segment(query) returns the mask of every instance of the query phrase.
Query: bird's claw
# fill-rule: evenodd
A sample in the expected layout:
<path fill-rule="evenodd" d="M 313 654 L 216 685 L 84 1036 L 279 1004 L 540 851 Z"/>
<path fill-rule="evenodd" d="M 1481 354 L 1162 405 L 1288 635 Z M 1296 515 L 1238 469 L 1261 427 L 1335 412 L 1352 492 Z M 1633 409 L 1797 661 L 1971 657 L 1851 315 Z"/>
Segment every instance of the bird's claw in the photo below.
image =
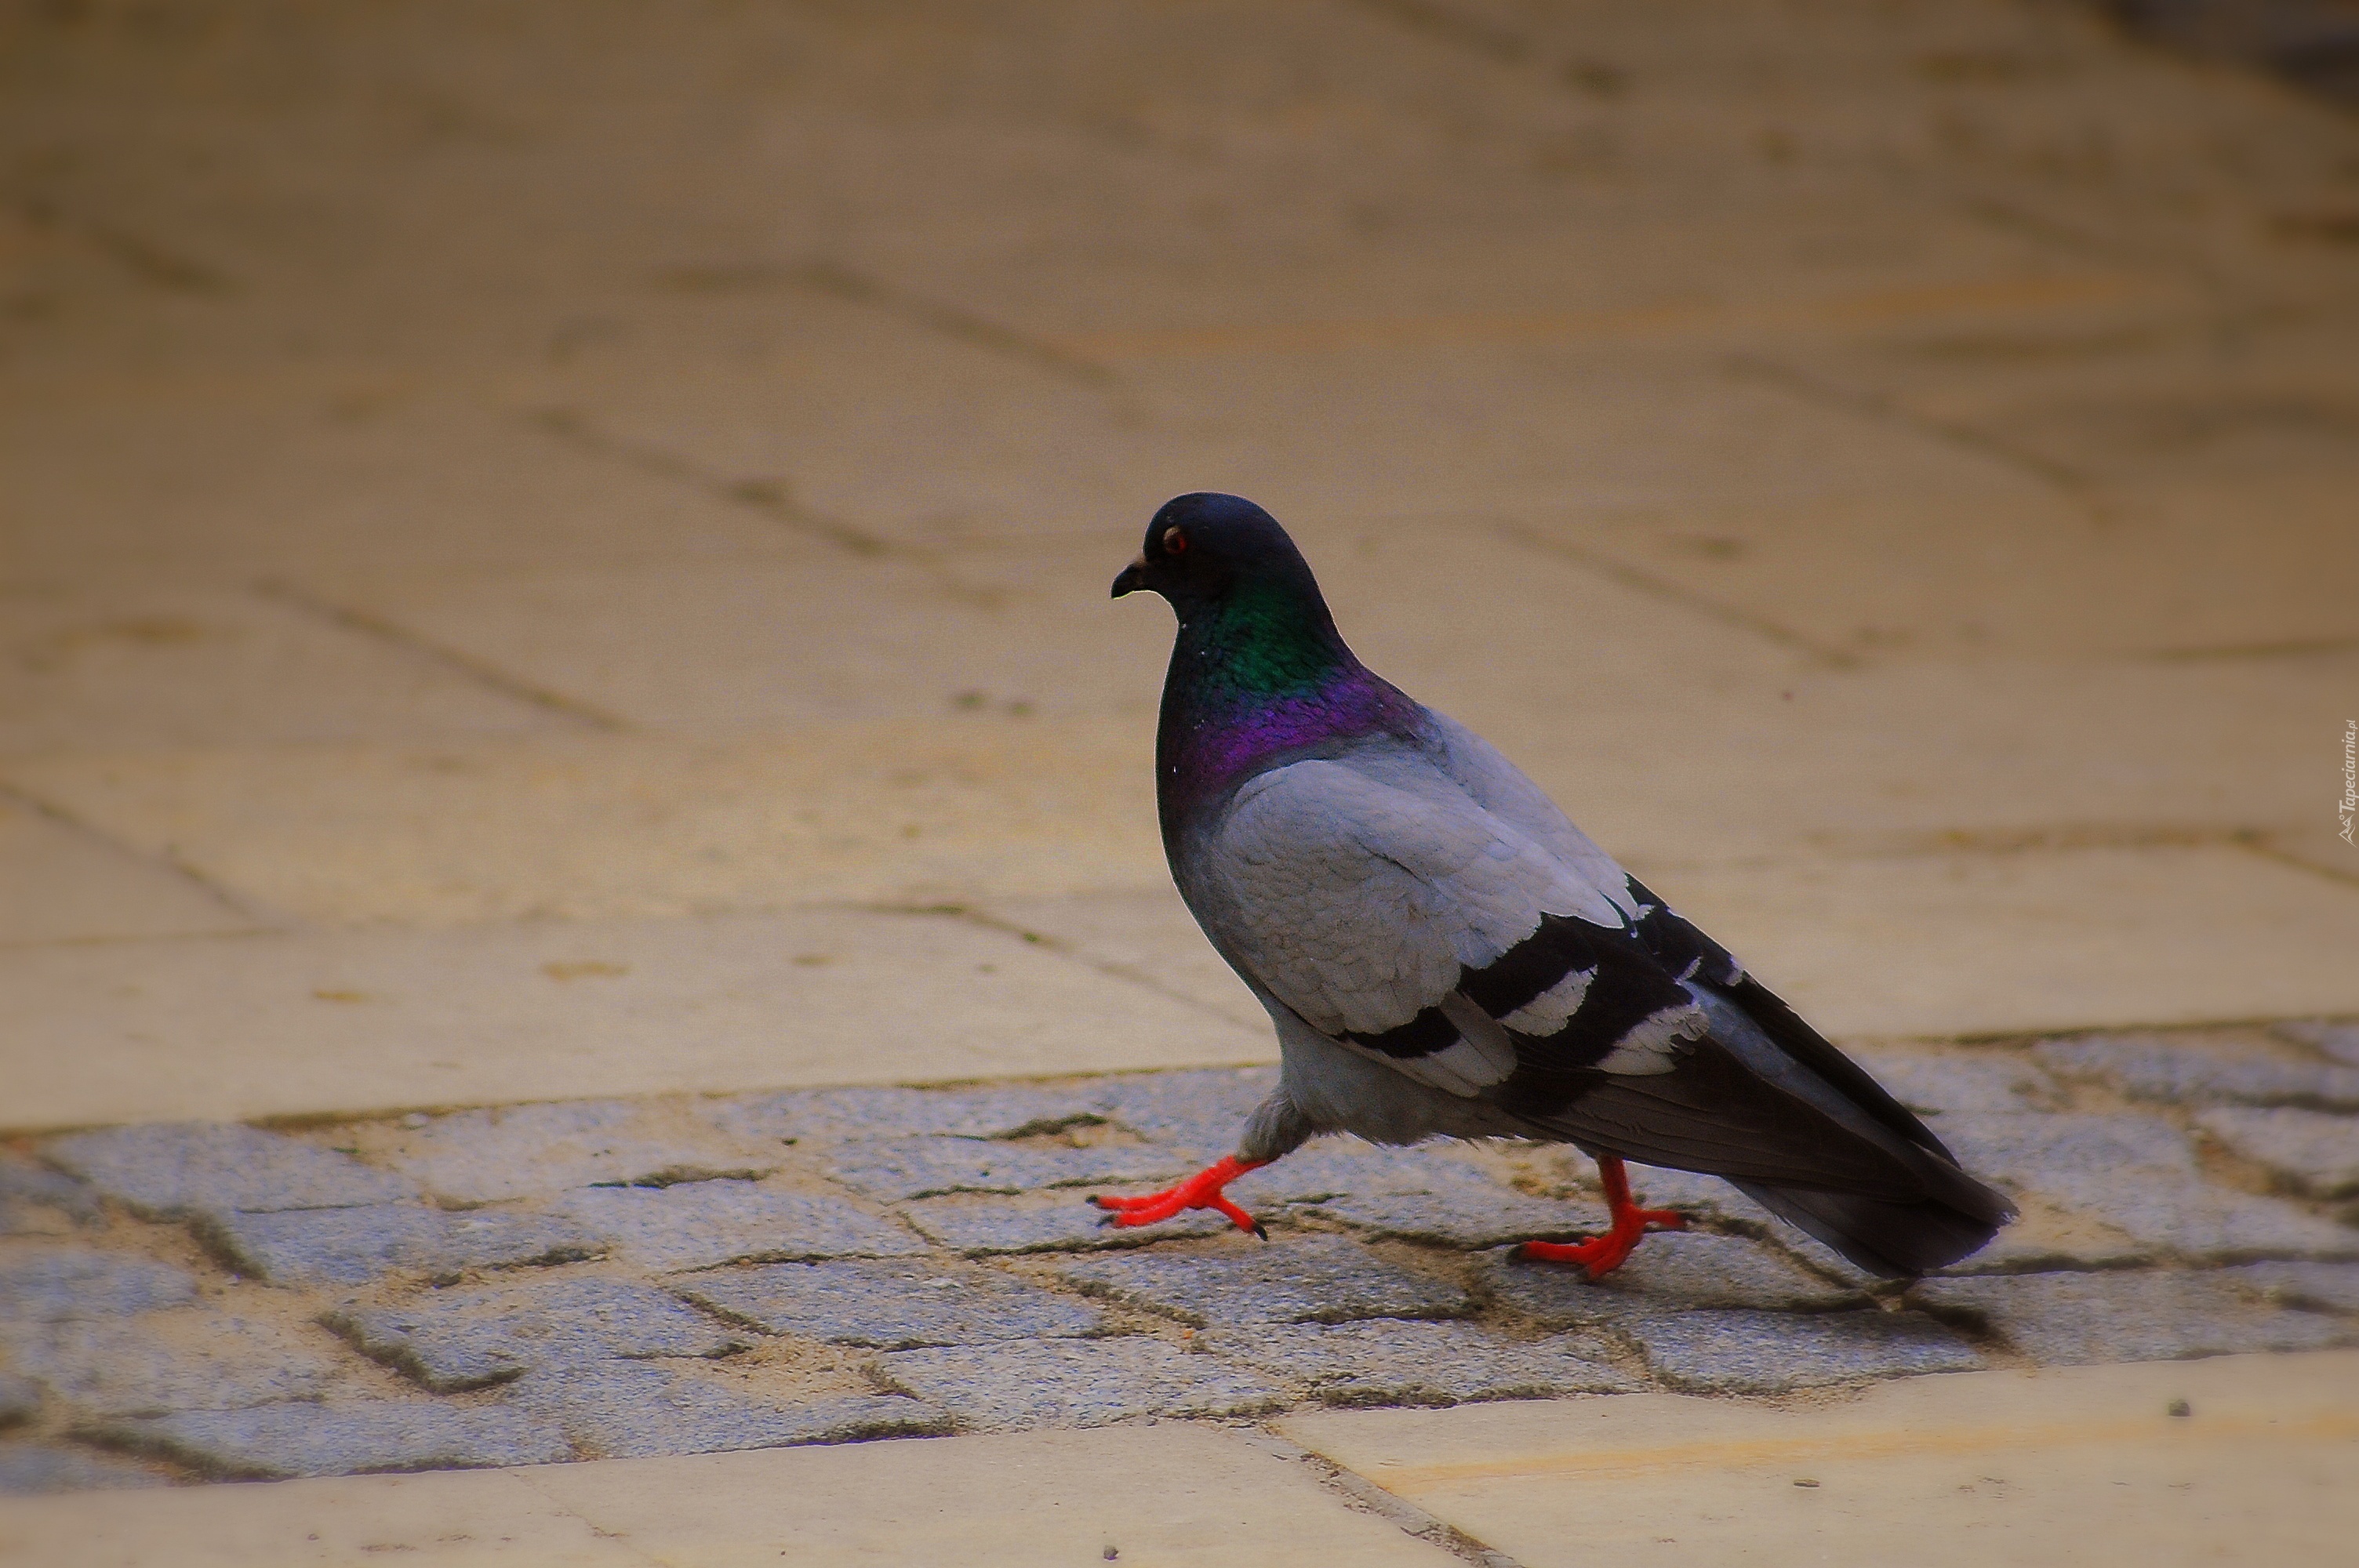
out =
<path fill-rule="evenodd" d="M 1267 1240 L 1266 1231 L 1259 1221 L 1226 1196 L 1223 1190 L 1227 1183 L 1267 1162 L 1244 1162 L 1231 1155 L 1166 1190 L 1141 1195 L 1093 1195 L 1088 1201 L 1108 1212 L 1102 1223 L 1126 1228 L 1167 1220 L 1188 1209 L 1208 1209 L 1219 1212 L 1239 1228 Z"/>
<path fill-rule="evenodd" d="M 1637 1208 L 1630 1193 L 1622 1160 L 1603 1155 L 1598 1161 L 1609 1206 L 1610 1228 L 1602 1234 L 1576 1243 L 1525 1242 L 1514 1250 L 1516 1260 L 1575 1264 L 1584 1267 L 1593 1281 L 1624 1264 L 1649 1227 L 1675 1230 L 1686 1228 L 1688 1218 L 1678 1211 Z"/>

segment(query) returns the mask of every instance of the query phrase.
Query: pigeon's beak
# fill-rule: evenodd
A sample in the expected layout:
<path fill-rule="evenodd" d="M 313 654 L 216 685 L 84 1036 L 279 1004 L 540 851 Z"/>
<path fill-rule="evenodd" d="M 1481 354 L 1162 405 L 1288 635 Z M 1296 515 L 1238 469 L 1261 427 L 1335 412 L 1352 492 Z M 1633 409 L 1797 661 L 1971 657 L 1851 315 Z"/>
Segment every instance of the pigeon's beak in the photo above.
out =
<path fill-rule="evenodd" d="M 1146 578 L 1147 564 L 1143 554 L 1122 571 L 1114 581 L 1112 587 L 1112 597 L 1119 598 L 1147 586 Z"/>

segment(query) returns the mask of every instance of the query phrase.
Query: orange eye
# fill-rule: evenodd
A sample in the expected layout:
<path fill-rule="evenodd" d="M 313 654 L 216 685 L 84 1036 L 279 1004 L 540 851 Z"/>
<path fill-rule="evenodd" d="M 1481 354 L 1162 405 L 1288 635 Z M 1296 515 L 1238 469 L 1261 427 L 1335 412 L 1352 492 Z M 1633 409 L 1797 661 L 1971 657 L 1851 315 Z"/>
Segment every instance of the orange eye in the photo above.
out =
<path fill-rule="evenodd" d="M 1177 555 L 1184 553 L 1188 545 L 1187 537 L 1181 530 L 1177 527 L 1168 528 L 1162 536 L 1161 543 L 1168 555 Z"/>

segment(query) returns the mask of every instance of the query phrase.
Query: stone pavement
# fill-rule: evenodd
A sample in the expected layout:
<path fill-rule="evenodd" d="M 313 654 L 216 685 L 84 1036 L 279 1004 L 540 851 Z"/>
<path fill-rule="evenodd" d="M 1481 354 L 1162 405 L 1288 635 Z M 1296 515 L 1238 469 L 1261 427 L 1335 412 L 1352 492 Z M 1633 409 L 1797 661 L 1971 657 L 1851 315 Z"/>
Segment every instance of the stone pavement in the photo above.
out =
<path fill-rule="evenodd" d="M 2261 78 L 2140 48 L 2077 6 L 2020 3 L 1663 8 L 1461 0 L 716 9 L 549 0 L 368 12 L 250 0 L 159 9 L 99 2 L 0 16 L 0 1474 L 7 1489 L 831 1443 L 920 1431 L 982 1436 L 847 1449 L 1070 1455 L 1081 1423 L 1113 1445 L 1358 1404 L 1585 1411 L 1702 1393 L 1797 1408 L 1867 1378 L 2321 1346 L 2350 1336 L 2359 867 L 2334 807 L 2359 680 L 2359 121 Z M 1253 494 L 1297 531 L 1372 665 L 1494 738 L 1593 832 L 2025 1196 L 2026 1220 L 1963 1271 L 1888 1302 L 1708 1182 L 1652 1178 L 1705 1221 L 1601 1290 L 1504 1263 L 1508 1240 L 1590 1223 L 1582 1167 L 1547 1152 L 1308 1151 L 1240 1188 L 1274 1217 L 1267 1248 L 1193 1222 L 1141 1247 L 1110 1247 L 1077 1195 L 1155 1179 L 1223 1143 L 1269 1033 L 1169 894 L 1153 828 L 1147 755 L 1167 622 L 1103 593 L 1155 503 L 1196 487 Z M 1483 1528 L 1383 1539 L 1466 1554 Z M 1254 1493 L 1269 1541 L 1300 1499 Z"/>

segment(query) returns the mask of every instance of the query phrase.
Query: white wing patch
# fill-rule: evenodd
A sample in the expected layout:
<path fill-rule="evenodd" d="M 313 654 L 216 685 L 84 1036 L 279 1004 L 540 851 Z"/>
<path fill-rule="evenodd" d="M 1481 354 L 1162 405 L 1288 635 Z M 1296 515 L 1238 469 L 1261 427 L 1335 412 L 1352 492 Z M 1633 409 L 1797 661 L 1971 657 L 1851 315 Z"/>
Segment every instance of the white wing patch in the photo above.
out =
<path fill-rule="evenodd" d="M 1596 971 L 1591 968 L 1573 970 L 1534 999 L 1499 1021 L 1506 1029 L 1534 1036 L 1550 1036 L 1563 1029 L 1582 1003 Z"/>

